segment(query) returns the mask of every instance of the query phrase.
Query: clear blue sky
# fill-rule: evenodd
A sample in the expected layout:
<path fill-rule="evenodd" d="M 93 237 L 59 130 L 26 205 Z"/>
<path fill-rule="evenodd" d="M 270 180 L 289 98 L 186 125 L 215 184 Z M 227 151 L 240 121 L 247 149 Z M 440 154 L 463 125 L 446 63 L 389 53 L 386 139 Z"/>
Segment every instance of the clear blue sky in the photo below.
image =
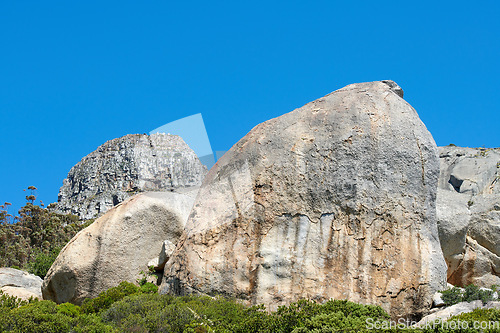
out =
<path fill-rule="evenodd" d="M 201 112 L 214 150 L 227 150 L 257 124 L 285 113 L 350 83 L 388 79 L 394 80 L 405 90 L 405 97 L 416 109 L 439 145 L 454 144 L 464 146 L 500 147 L 499 72 L 500 48 L 499 1 L 331 1 L 83 1 L 0 1 L 0 97 L 2 158 L 1 169 L 0 202 L 11 201 L 18 207 L 24 202 L 23 188 L 33 184 L 39 188 L 38 195 L 46 203 L 56 201 L 58 190 L 71 167 L 105 141 L 131 133 L 145 133 L 170 121 Z"/>

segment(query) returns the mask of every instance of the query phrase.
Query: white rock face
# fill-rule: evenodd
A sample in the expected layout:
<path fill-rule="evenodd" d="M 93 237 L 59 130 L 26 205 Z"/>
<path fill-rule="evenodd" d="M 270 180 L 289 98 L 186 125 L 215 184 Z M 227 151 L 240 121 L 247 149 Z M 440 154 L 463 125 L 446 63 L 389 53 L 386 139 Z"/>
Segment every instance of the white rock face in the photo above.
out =
<path fill-rule="evenodd" d="M 440 292 L 436 292 L 433 296 L 433 307 L 440 307 L 445 306 L 445 303 L 442 298 L 442 294 Z"/>
<path fill-rule="evenodd" d="M 82 219 L 91 219 L 101 215 L 112 207 L 138 192 L 155 191 L 175 191 L 200 186 L 207 171 L 194 152 L 179 136 L 163 134 L 133 134 L 106 142 L 84 158 L 71 169 L 60 190 L 57 207 L 61 213 L 69 213 L 77 215 Z"/>
<path fill-rule="evenodd" d="M 161 291 L 180 294 L 195 292 L 231 295 L 252 304 L 263 303 L 273 309 L 304 297 L 320 301 L 332 298 L 382 305 L 393 317 L 418 315 L 431 307 L 433 293 L 446 287 L 446 267 L 439 243 L 436 222 L 435 200 L 439 171 L 437 148 L 431 136 L 412 107 L 402 99 L 402 89 L 391 81 L 349 85 L 292 112 L 258 125 L 226 153 L 210 171 L 203 184 L 183 234 L 172 257 L 167 263 Z"/>
<path fill-rule="evenodd" d="M 448 146 L 439 148 L 441 168 L 437 201 L 438 227 L 442 249 L 448 266 L 448 282 L 461 286 L 472 284 L 484 287 L 489 287 L 494 284 L 500 284 L 500 149 L 465 148 Z"/>
<path fill-rule="evenodd" d="M 441 310 L 424 317 L 418 322 L 417 327 L 423 327 L 431 323 L 439 320 L 441 322 L 446 321 L 450 318 L 457 315 L 464 313 L 472 312 L 474 309 L 483 307 L 482 301 L 478 300 L 477 301 L 467 302 L 462 302 L 449 307 L 447 307 Z"/>
<path fill-rule="evenodd" d="M 43 283 L 42 290 L 44 299 L 52 300 L 58 303 L 70 302 L 76 304 L 81 304 L 85 298 L 95 297 L 101 292 L 117 285 L 122 281 L 136 282 L 141 277 L 140 271 L 147 271 L 148 259 L 157 256 L 165 239 L 176 243 L 181 233 L 193 204 L 197 189 L 185 194 L 166 192 L 149 192 L 136 195 L 113 208 L 88 227 L 79 232 L 63 249 L 50 269 Z"/>
<path fill-rule="evenodd" d="M 13 268 L 3 267 L 0 270 L 0 289 L 7 294 L 25 299 L 27 299 L 32 296 L 36 298 L 41 298 L 42 294 L 41 291 L 42 279 L 35 275 L 19 270 Z"/>

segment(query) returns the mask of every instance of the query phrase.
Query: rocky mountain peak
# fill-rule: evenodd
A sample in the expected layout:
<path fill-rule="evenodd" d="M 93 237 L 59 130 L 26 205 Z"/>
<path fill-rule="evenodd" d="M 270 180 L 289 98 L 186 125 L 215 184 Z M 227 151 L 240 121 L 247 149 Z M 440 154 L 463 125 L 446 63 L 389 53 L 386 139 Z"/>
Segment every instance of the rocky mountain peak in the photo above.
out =
<path fill-rule="evenodd" d="M 86 156 L 70 170 L 59 192 L 57 209 L 64 213 L 71 213 L 77 215 L 82 219 L 92 219 L 102 214 L 111 208 L 137 192 L 152 191 L 169 191 L 182 192 L 194 187 L 200 186 L 207 170 L 190 147 L 177 135 L 160 133 L 151 135 L 143 134 L 133 134 L 108 141 Z"/>

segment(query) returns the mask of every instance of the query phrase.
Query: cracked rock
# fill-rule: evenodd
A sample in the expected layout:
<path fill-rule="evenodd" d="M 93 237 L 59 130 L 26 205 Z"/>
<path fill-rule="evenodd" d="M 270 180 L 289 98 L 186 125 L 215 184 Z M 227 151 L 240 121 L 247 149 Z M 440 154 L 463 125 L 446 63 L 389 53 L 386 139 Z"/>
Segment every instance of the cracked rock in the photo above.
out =
<path fill-rule="evenodd" d="M 444 256 L 448 266 L 448 282 L 458 286 L 473 284 L 483 287 L 500 284 L 500 213 L 497 209 L 500 205 L 500 149 L 470 148 L 465 148 L 453 146 L 438 147 L 440 158 L 440 169 L 439 186 L 437 198 L 437 211 L 439 235 Z"/>
<path fill-rule="evenodd" d="M 446 267 L 439 244 L 436 220 L 435 200 L 439 171 L 438 153 L 434 140 L 412 107 L 402 99 L 402 91 L 396 84 L 379 81 L 349 85 L 289 113 L 258 125 L 228 151 L 208 173 L 176 249 L 165 267 L 161 292 L 179 294 L 193 293 L 222 294 L 242 299 L 249 304 L 265 303 L 270 309 L 304 298 L 322 301 L 332 298 L 380 305 L 394 317 L 418 317 L 431 307 L 433 293 L 446 287 Z"/>

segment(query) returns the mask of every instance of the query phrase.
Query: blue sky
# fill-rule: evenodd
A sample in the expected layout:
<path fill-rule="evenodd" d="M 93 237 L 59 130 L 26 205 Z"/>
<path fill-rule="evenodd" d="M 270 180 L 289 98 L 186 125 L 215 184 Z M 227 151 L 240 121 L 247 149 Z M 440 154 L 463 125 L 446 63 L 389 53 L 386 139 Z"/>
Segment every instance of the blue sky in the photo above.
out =
<path fill-rule="evenodd" d="M 394 80 L 405 90 L 405 99 L 413 105 L 439 145 L 454 144 L 464 146 L 500 147 L 499 82 L 500 30 L 498 1 L 412 1 L 255 1 L 249 2 L 227 1 L 84 1 L 0 1 L 0 99 L 2 152 L 0 202 L 10 201 L 18 208 L 24 201 L 23 189 L 31 185 L 38 186 L 38 197 L 47 203 L 56 201 L 59 187 L 71 167 L 105 141 L 131 133 L 145 133 L 173 120 L 201 112 L 214 150 L 227 150 L 257 124 L 285 113 L 350 83 L 388 79 Z"/>

